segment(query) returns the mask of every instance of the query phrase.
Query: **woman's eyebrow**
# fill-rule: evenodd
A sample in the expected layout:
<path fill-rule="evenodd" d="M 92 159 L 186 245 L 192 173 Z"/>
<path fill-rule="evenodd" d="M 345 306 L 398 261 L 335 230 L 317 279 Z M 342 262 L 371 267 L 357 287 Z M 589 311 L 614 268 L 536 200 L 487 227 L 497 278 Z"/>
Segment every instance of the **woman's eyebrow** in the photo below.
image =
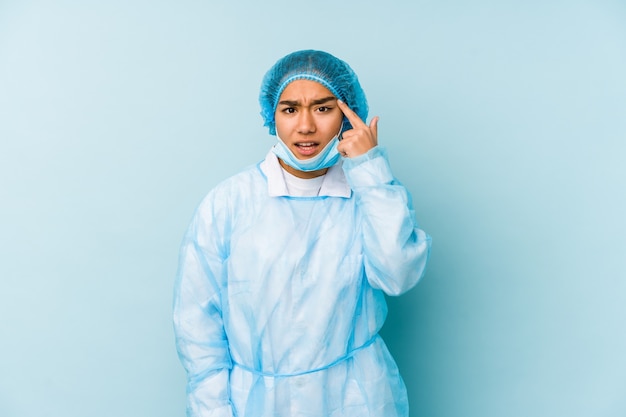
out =
<path fill-rule="evenodd" d="M 330 96 L 328 97 L 327 97 L 315 100 L 312 101 L 312 104 L 315 105 L 323 104 L 333 100 L 337 100 L 335 96 Z"/>
<path fill-rule="evenodd" d="M 294 106 L 298 106 L 300 102 L 296 101 L 287 100 L 283 100 L 278 103 L 280 105 L 285 105 L 293 107 Z"/>
<path fill-rule="evenodd" d="M 333 100 L 337 100 L 335 96 L 330 96 L 311 101 L 311 105 L 317 105 L 326 103 Z M 294 107 L 300 105 L 300 102 L 296 100 L 283 100 L 278 103 L 280 105 L 285 105 Z"/>

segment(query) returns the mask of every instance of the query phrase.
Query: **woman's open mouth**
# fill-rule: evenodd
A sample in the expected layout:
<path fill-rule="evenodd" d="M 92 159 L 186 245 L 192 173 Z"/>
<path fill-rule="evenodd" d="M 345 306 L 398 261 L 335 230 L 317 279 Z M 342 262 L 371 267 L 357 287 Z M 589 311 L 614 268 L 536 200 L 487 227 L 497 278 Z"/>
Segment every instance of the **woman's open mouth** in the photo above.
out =
<path fill-rule="evenodd" d="M 316 142 L 300 142 L 293 144 L 296 149 L 296 155 L 299 156 L 307 157 L 311 156 L 316 153 L 317 150 L 319 146 L 320 145 Z"/>

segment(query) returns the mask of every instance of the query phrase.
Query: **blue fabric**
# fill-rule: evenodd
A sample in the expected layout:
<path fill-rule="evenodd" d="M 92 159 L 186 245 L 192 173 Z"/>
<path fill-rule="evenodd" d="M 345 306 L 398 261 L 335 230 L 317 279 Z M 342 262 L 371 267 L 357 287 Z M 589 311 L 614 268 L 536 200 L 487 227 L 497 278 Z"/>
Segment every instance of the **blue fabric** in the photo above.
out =
<path fill-rule="evenodd" d="M 174 320 L 179 355 L 188 375 L 188 415 L 196 417 L 290 417 L 294 416 L 371 417 L 408 417 L 406 390 L 395 363 L 378 333 L 386 317 L 387 310 L 384 294 L 398 295 L 413 287 L 423 274 L 430 251 L 430 237 L 417 227 L 408 191 L 393 178 L 384 151 L 377 146 L 357 161 L 345 160 L 343 167 L 353 193 L 349 198 L 329 197 L 269 197 L 266 177 L 258 166 L 246 170 L 221 183 L 207 195 L 197 210 L 182 244 L 179 270 L 175 289 Z"/>
<path fill-rule="evenodd" d="M 368 106 L 365 94 L 361 87 L 356 74 L 347 63 L 326 52 L 311 50 L 304 50 L 292 53 L 282 58 L 265 74 L 260 90 L 259 101 L 264 124 L 268 128 L 271 135 L 276 135 L 275 120 L 275 113 L 280 96 L 289 83 L 301 79 L 316 81 L 328 89 L 333 95 L 342 100 L 363 120 L 367 120 Z M 344 131 L 353 128 L 344 116 Z"/>
<path fill-rule="evenodd" d="M 279 138 L 278 142 L 273 146 L 272 150 L 284 163 L 297 170 L 305 172 L 315 171 L 327 168 L 336 164 L 340 160 L 340 155 L 337 149 L 338 141 L 339 143 L 338 136 L 336 136 L 316 155 L 307 159 L 298 159 L 283 141 Z"/>

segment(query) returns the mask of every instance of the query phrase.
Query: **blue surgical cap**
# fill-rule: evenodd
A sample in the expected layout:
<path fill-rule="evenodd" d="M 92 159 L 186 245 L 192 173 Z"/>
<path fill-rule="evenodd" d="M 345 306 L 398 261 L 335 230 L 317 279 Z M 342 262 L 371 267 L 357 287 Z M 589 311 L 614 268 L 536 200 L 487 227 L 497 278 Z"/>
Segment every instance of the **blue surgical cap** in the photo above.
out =
<path fill-rule="evenodd" d="M 362 120 L 366 121 L 368 110 L 367 100 L 358 80 L 357 76 L 347 63 L 326 52 L 313 50 L 302 50 L 290 54 L 282 58 L 266 73 L 262 82 L 259 99 L 264 125 L 268 127 L 271 135 L 276 135 L 275 118 L 275 113 L 280 96 L 289 83 L 301 79 L 310 80 L 318 82 L 328 89 L 332 94 L 346 103 Z M 349 121 L 344 117 L 344 131 L 351 128 Z"/>

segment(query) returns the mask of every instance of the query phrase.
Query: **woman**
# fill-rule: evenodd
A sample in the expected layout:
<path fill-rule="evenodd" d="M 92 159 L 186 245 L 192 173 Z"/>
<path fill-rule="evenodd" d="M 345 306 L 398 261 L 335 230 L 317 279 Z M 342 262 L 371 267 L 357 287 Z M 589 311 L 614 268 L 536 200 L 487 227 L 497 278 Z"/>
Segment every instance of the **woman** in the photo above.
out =
<path fill-rule="evenodd" d="M 384 150 L 377 145 L 377 116 L 367 125 L 367 101 L 356 76 L 346 63 L 323 51 L 297 51 L 279 60 L 267 73 L 262 83 L 260 101 L 265 126 L 279 139 L 261 163 L 222 182 L 206 196 L 197 210 L 182 245 L 174 305 L 174 319 L 179 355 L 188 375 L 188 416 L 318 416 L 409 416 L 406 390 L 394 361 L 378 333 L 387 315 L 384 293 L 397 296 L 414 286 L 423 274 L 430 250 L 430 238 L 416 226 L 409 192 L 393 178 Z"/>

